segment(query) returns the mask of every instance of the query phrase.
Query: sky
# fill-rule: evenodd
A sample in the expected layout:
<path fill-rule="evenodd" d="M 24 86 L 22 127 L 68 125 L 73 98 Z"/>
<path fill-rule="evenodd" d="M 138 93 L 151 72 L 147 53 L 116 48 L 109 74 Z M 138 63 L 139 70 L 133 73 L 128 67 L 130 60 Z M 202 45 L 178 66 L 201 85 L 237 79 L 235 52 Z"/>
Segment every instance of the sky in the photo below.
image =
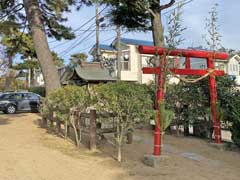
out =
<path fill-rule="evenodd" d="M 216 2 L 220 5 L 218 6 L 219 20 L 219 31 L 222 37 L 221 42 L 222 46 L 226 48 L 230 48 L 240 50 L 240 15 L 239 10 L 240 4 L 240 0 L 194 0 L 190 3 L 186 4 L 183 8 L 183 13 L 182 17 L 183 23 L 183 27 L 187 28 L 182 35 L 185 40 L 182 44 L 180 48 L 195 47 L 202 45 L 206 46 L 205 42 L 202 37 L 203 35 L 207 33 L 205 27 L 205 20 L 209 15 L 208 13 Z M 95 16 L 95 7 L 84 7 L 79 11 L 74 10 L 70 13 L 65 15 L 69 20 L 65 24 L 75 29 L 80 27 L 86 22 L 90 22 L 85 26 L 79 29 L 81 30 L 76 32 L 77 37 L 75 40 L 65 41 L 63 40 L 59 42 L 49 38 L 49 44 L 51 49 L 59 53 L 60 57 L 64 58 L 65 62 L 67 63 L 71 54 L 82 52 L 88 53 L 91 48 L 95 43 L 95 37 L 94 32 L 89 31 L 83 35 L 83 31 L 89 28 L 90 25 L 94 24 L 94 20 L 92 21 L 88 21 Z M 116 37 L 115 27 L 109 27 L 104 31 L 100 31 L 100 43 L 109 45 Z M 121 37 L 143 40 L 152 41 L 152 36 L 151 32 L 130 32 L 128 33 L 124 33 Z M 172 8 L 162 11 L 163 15 L 163 24 L 165 27 L 165 31 L 167 31 L 166 26 L 166 16 L 170 14 L 168 13 Z M 107 13 L 107 9 L 100 14 L 103 16 Z M 84 37 L 89 34 L 90 34 L 89 38 L 84 39 Z M 94 25 L 93 27 L 90 27 L 91 31 L 95 29 Z M 107 23 L 107 19 L 105 17 L 105 23 Z M 182 0 L 176 0 L 177 3 Z M 170 0 L 165 0 L 163 1 L 167 2 Z M 100 10 L 104 8 L 101 6 Z"/>

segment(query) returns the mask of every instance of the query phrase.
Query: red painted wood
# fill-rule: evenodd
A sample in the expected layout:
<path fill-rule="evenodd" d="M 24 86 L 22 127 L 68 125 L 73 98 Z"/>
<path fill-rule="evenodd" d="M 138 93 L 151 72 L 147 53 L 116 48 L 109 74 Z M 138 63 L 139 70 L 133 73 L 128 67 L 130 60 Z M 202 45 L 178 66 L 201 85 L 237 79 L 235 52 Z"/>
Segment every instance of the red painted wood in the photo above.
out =
<path fill-rule="evenodd" d="M 181 75 L 204 75 L 208 73 L 209 71 L 206 69 L 170 69 L 174 74 Z M 146 67 L 148 68 L 143 68 L 143 74 L 160 74 L 160 68 L 156 67 L 150 67 L 152 68 Z M 212 72 L 212 75 L 219 76 L 224 76 L 224 71 L 220 70 L 215 70 L 213 74 Z"/>
<path fill-rule="evenodd" d="M 159 108 L 159 103 L 162 103 L 164 100 L 164 96 L 165 96 L 164 92 L 165 86 L 165 76 L 164 71 L 160 71 L 160 69 L 161 66 L 163 68 L 166 66 L 166 58 L 165 58 L 160 62 L 160 66 L 157 69 L 159 70 L 158 83 L 158 87 L 156 99 L 157 103 L 156 102 L 157 116 L 157 122 L 155 127 L 154 138 L 154 155 L 157 156 L 161 155 L 161 118 Z"/>
<path fill-rule="evenodd" d="M 217 108 L 216 110 L 217 96 L 216 85 L 215 76 L 213 75 L 211 76 L 209 76 L 209 80 L 210 96 L 210 102 L 212 117 L 213 117 L 214 131 L 215 143 L 220 144 L 222 143 L 221 134 L 221 126 L 220 121 L 221 120 L 217 119 Z M 212 58 L 208 58 L 207 63 L 208 68 L 214 69 L 214 60 Z"/>
<path fill-rule="evenodd" d="M 221 52 L 205 51 L 201 50 L 179 49 L 170 50 L 166 48 L 150 46 L 139 46 L 139 52 L 142 54 L 152 54 L 152 55 L 156 54 L 161 55 L 165 54 L 171 56 L 179 56 L 186 57 L 201 58 L 205 58 L 205 59 L 210 57 L 214 59 L 219 59 L 224 60 L 228 59 L 229 55 L 226 53 Z"/>
<path fill-rule="evenodd" d="M 146 67 L 141 70 L 143 70 L 143 74 L 160 74 L 160 68 L 158 67 Z"/>
<path fill-rule="evenodd" d="M 209 71 L 205 69 L 191 69 L 190 62 L 190 57 L 199 58 L 203 58 L 207 59 L 207 64 L 209 69 L 214 69 L 214 59 L 220 59 L 225 60 L 229 57 L 227 53 L 215 52 L 196 50 L 182 50 L 184 49 L 169 50 L 165 48 L 158 47 L 144 46 L 139 46 L 139 52 L 143 54 L 152 54 L 165 55 L 164 59 L 160 63 L 159 67 L 147 68 L 143 68 L 143 74 L 158 74 L 158 87 L 156 99 L 157 103 L 156 102 L 157 116 L 157 121 L 154 136 L 154 155 L 158 157 L 161 153 L 161 118 L 159 108 L 159 103 L 164 102 L 165 71 L 161 71 L 160 67 L 164 68 L 166 65 L 166 55 L 173 56 L 179 56 L 186 57 L 186 62 L 185 69 L 171 69 L 172 72 L 179 75 L 206 75 Z M 217 112 L 216 108 L 217 98 L 216 85 L 215 76 L 224 76 L 224 71 L 216 70 L 209 76 L 210 98 L 210 103 L 214 126 L 214 130 L 215 142 L 220 144 L 222 142 L 221 135 L 221 126 L 220 122 L 217 118 Z"/>
<path fill-rule="evenodd" d="M 185 66 L 186 69 L 190 69 L 191 68 L 190 61 L 190 57 L 186 57 L 185 61 L 186 59 Z"/>

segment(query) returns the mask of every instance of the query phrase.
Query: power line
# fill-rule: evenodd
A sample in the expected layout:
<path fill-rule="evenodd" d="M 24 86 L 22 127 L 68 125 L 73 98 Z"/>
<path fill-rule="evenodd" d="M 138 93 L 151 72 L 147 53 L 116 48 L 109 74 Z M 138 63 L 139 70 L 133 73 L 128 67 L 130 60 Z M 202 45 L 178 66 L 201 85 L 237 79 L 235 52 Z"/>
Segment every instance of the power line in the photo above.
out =
<path fill-rule="evenodd" d="M 81 30 L 81 28 L 82 28 L 88 24 L 97 17 L 96 16 L 95 14 L 94 16 L 89 19 L 85 22 L 79 27 L 73 30 L 73 32 L 81 31 L 85 31 L 86 30 Z M 106 6 L 97 14 L 99 15 L 108 7 Z M 50 41 L 49 43 L 57 42 L 59 40 L 52 40 L 54 41 Z"/>
<path fill-rule="evenodd" d="M 114 37 L 111 37 L 101 41 L 101 42 L 105 42 L 115 38 L 117 36 L 112 36 Z M 92 45 L 87 47 L 86 48 L 78 50 L 79 52 L 80 50 L 80 52 L 88 49 L 94 46 Z"/>
<path fill-rule="evenodd" d="M 81 41 L 75 40 L 72 44 L 72 45 L 63 51 L 59 53 L 61 54 L 63 53 L 67 53 L 69 52 L 80 44 L 84 41 L 86 41 L 94 36 L 91 36 L 95 31 L 96 30 L 92 31 L 91 28 L 95 22 L 91 25 L 90 26 L 90 27 L 83 32 L 83 34 L 87 33 L 89 31 L 91 32 L 85 37 L 80 40 Z M 78 28 L 74 30 L 74 32 L 78 31 L 78 30 L 87 24 L 94 19 L 108 7 L 106 5 L 105 8 L 104 8 L 93 17 L 81 26 Z"/>
<path fill-rule="evenodd" d="M 184 6 L 192 2 L 193 1 L 195 0 L 187 0 L 189 1 L 185 0 L 182 0 L 176 3 L 177 4 L 183 3 L 182 4 L 182 6 Z M 163 13 L 162 15 L 165 15 L 177 9 L 179 7 L 174 7 L 176 8 L 173 8 Z"/>
<path fill-rule="evenodd" d="M 113 36 L 111 37 L 103 40 L 100 42 L 104 42 L 115 39 L 116 37 L 117 36 Z M 94 46 L 92 45 L 90 46 L 89 46 L 85 48 L 78 50 L 79 52 L 84 51 Z M 122 33 L 122 35 L 127 33 L 129 31 L 126 31 Z M 63 56 L 64 58 L 68 53 Z M 90 38 L 91 38 L 91 37 L 90 36 Z M 62 52 L 61 51 L 61 53 L 62 53 Z"/>
<path fill-rule="evenodd" d="M 54 49 L 62 46 L 63 45 L 64 45 L 72 41 L 72 40 L 76 40 L 72 43 L 73 44 L 69 46 L 71 46 L 77 42 L 78 40 L 78 38 L 76 39 L 74 39 L 66 41 L 51 48 L 52 49 Z M 89 29 L 91 29 L 95 24 L 95 22 L 91 24 L 87 30 L 86 30 L 82 33 L 76 36 L 79 37 L 82 36 L 89 31 Z M 93 32 L 95 31 L 90 31 Z"/>
<path fill-rule="evenodd" d="M 20 4 L 15 5 L 13 8 L 8 11 L 4 12 L 7 13 L 5 15 L 1 15 L 0 18 L 0 20 L 2 20 L 6 17 L 12 14 L 13 12 L 15 14 L 24 8 L 24 6 L 21 2 Z"/>
<path fill-rule="evenodd" d="M 106 5 L 100 12 L 91 18 L 78 28 L 73 31 L 74 32 L 78 31 L 80 29 L 90 22 L 96 18 L 96 16 L 101 14 L 107 7 Z"/>
<path fill-rule="evenodd" d="M 59 55 L 64 54 L 68 54 L 70 52 L 79 45 L 85 40 L 87 40 L 87 37 L 88 39 L 90 35 L 91 37 L 90 38 L 94 36 L 91 36 L 94 32 L 90 32 L 90 33 L 79 41 L 78 40 L 77 44 L 71 46 L 65 50 L 59 53 Z"/>

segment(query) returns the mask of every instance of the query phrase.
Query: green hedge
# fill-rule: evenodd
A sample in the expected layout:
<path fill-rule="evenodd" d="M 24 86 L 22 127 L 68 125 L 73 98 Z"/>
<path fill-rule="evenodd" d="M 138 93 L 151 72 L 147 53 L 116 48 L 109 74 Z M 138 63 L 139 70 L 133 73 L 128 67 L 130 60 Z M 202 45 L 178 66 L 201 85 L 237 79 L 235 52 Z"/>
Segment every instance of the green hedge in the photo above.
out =
<path fill-rule="evenodd" d="M 50 93 L 44 101 L 42 108 L 42 115 L 48 117 L 52 112 L 56 112 L 57 118 L 61 121 L 68 121 L 70 113 L 69 113 L 71 108 L 76 107 L 80 108 L 82 112 L 83 110 L 89 106 L 89 95 L 86 90 L 86 87 L 72 86 L 66 86 L 58 89 Z"/>
<path fill-rule="evenodd" d="M 31 89 L 30 87 L 28 91 L 31 92 L 38 94 L 43 97 L 47 96 L 46 95 L 45 87 L 31 87 Z"/>

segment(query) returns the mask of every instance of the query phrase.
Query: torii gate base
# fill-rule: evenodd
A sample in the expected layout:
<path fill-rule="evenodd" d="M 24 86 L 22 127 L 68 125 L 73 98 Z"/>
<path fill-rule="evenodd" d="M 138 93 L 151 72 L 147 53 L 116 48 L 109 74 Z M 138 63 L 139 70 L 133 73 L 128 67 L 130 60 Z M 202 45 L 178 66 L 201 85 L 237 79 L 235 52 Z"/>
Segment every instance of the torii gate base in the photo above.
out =
<path fill-rule="evenodd" d="M 139 46 L 139 52 L 142 54 L 160 55 L 165 55 L 160 62 L 159 67 L 147 68 L 143 68 L 143 74 L 158 74 L 158 88 L 157 92 L 156 101 L 157 117 L 157 121 L 155 129 L 154 142 L 154 156 L 159 156 L 161 153 L 161 122 L 159 109 L 158 104 L 164 101 L 165 76 L 166 60 L 167 60 L 166 55 L 171 56 L 176 56 L 185 57 L 186 59 L 185 65 L 185 69 L 170 69 L 170 71 L 176 74 L 181 75 L 200 75 L 202 76 L 210 72 L 209 79 L 210 95 L 210 99 L 211 111 L 213 119 L 214 135 L 214 142 L 218 144 L 222 144 L 221 133 L 221 126 L 220 121 L 217 117 L 217 113 L 216 108 L 217 98 L 216 85 L 215 76 L 223 76 L 225 71 L 218 70 L 214 70 L 214 59 L 218 59 L 225 60 L 228 58 L 228 54 L 219 52 L 214 52 L 198 50 L 189 50 L 179 49 L 171 50 L 164 48 L 160 47 L 148 46 Z M 193 58 L 202 58 L 207 60 L 207 65 L 208 69 L 191 69 L 190 60 L 191 56 Z"/>

